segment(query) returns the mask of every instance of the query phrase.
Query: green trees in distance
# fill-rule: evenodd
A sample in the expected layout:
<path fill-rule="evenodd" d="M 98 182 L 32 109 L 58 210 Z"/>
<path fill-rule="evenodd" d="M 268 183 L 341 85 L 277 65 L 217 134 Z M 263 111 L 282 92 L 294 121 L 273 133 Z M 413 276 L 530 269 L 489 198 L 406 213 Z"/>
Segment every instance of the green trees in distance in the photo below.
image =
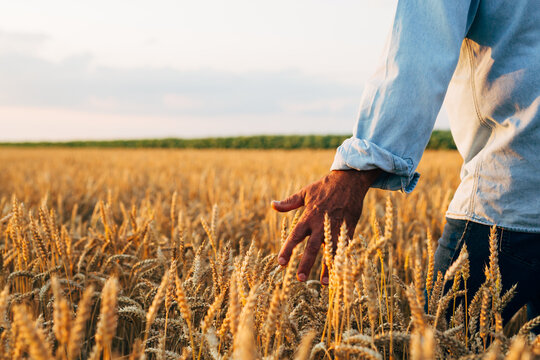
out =
<path fill-rule="evenodd" d="M 193 148 L 197 149 L 214 148 L 243 149 L 335 149 L 350 135 L 259 135 L 255 136 L 223 137 L 186 139 L 176 138 L 150 139 L 124 140 L 87 141 L 41 142 L 0 143 L 1 146 L 42 147 L 69 147 L 124 148 Z M 427 147 L 429 149 L 456 149 L 450 131 L 435 130 L 432 134 Z"/>

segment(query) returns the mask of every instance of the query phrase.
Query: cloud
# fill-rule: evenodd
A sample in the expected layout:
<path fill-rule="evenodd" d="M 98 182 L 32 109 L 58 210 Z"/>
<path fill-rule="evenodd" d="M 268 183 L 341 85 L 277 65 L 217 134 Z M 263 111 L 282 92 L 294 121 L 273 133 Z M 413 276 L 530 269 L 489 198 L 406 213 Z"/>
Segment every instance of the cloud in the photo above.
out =
<path fill-rule="evenodd" d="M 348 117 L 355 113 L 357 101 L 361 94 L 361 85 L 355 86 L 304 74 L 297 70 L 247 72 L 239 73 L 209 69 L 185 70 L 146 67 L 132 68 L 116 68 L 95 65 L 91 54 L 82 54 L 66 58 L 59 62 L 50 61 L 37 56 L 34 49 L 48 37 L 37 34 L 21 34 L 1 32 L 0 73 L 0 106 L 51 107 L 80 111 L 163 116 L 175 116 L 186 115 L 215 117 L 229 115 L 265 115 L 289 112 L 319 116 L 340 115 Z M 4 44 L 24 44 L 18 49 Z"/>
<path fill-rule="evenodd" d="M 164 94 L 163 99 L 163 104 L 167 107 L 173 109 L 190 110 L 195 109 L 199 109 L 204 106 L 204 103 L 197 98 L 181 94 L 170 93 L 168 94 Z"/>
<path fill-rule="evenodd" d="M 49 40 L 48 35 L 0 31 L 0 119 L 2 140 L 46 139 L 151 137 L 160 136 L 194 136 L 269 133 L 346 133 L 352 130 L 362 90 L 362 84 L 352 85 L 326 78 L 306 74 L 295 68 L 278 71 L 250 71 L 238 72 L 210 69 L 184 70 L 168 67 L 148 67 L 126 68 L 96 65 L 91 53 L 81 53 L 55 62 L 39 56 L 39 48 Z"/>
<path fill-rule="evenodd" d="M 20 32 L 10 32 L 4 31 L 0 29 L 0 57 L 4 54 L 19 53 L 31 53 L 37 51 L 42 44 L 49 38 L 47 35 L 38 33 Z"/>
<path fill-rule="evenodd" d="M 282 109 L 287 112 L 295 113 L 316 115 L 318 114 L 331 112 L 335 113 L 350 112 L 352 104 L 356 104 L 358 101 L 358 97 L 329 97 L 312 101 L 307 101 L 285 102 L 282 105 Z"/>
<path fill-rule="evenodd" d="M 312 116 L 290 114 L 262 115 L 255 116 L 249 115 L 223 115 L 218 117 L 198 116 L 191 115 L 171 117 L 138 115 L 128 115 L 104 113 L 99 114 L 80 111 L 68 110 L 61 108 L 37 108 L 0 106 L 0 121 L 1 125 L 0 141 L 12 141 L 29 140 L 33 141 L 46 140 L 87 139 L 112 139 L 176 137 L 232 136 L 239 135 L 268 134 L 292 134 L 307 133 L 314 134 L 345 133 L 351 129 L 352 119 L 344 120 L 334 117 L 319 118 L 316 122 Z"/>

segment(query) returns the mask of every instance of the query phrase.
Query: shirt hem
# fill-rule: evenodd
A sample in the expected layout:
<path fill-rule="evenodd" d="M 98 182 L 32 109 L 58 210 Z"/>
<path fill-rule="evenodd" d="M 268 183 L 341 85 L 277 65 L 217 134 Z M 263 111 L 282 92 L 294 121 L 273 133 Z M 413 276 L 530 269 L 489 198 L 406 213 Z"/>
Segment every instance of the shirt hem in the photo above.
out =
<path fill-rule="evenodd" d="M 491 226 L 495 225 L 500 228 L 511 231 L 531 233 L 540 233 L 540 227 L 523 227 L 511 225 L 507 225 L 503 223 L 498 223 L 496 224 L 476 215 L 472 215 L 460 214 L 447 211 L 445 215 L 448 218 L 459 220 L 467 220 L 479 223 L 485 225 Z"/>

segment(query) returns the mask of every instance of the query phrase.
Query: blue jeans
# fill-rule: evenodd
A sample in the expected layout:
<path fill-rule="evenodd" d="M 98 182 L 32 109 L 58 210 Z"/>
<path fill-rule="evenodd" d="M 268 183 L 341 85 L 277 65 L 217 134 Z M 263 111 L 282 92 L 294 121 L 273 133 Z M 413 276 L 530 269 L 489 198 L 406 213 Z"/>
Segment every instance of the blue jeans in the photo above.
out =
<path fill-rule="evenodd" d="M 502 315 L 505 325 L 519 309 L 526 305 L 529 320 L 540 315 L 540 234 L 509 231 L 502 228 L 497 228 L 499 256 L 499 264 L 502 281 L 502 295 L 515 284 L 517 284 L 517 291 L 514 297 L 504 309 Z M 439 270 L 443 275 L 452 262 L 456 260 L 463 245 L 466 244 L 469 255 L 470 269 L 470 277 L 467 282 L 468 292 L 467 296 L 470 300 L 485 280 L 484 271 L 485 266 L 489 264 L 489 242 L 490 226 L 466 220 L 459 220 L 447 218 L 442 237 L 439 240 L 439 244 L 435 253 L 435 275 Z M 538 333 L 540 329 L 537 327 L 534 332 Z"/>

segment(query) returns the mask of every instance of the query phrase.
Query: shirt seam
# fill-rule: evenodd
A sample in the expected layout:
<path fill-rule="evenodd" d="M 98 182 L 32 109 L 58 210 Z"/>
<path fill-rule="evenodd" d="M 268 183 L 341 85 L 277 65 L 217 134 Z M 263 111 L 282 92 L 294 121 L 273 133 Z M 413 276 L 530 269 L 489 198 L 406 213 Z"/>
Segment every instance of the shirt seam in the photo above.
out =
<path fill-rule="evenodd" d="M 474 170 L 473 179 L 473 189 L 472 187 L 468 210 L 467 212 L 472 216 L 474 213 L 474 209 L 476 201 L 478 187 L 479 177 L 479 169 L 482 163 L 481 159 L 479 158 Z"/>
<path fill-rule="evenodd" d="M 486 120 L 482 115 L 479 104 L 476 89 L 476 83 L 475 68 L 472 53 L 472 49 L 470 45 L 470 40 L 466 38 L 465 43 L 467 50 L 467 54 L 469 62 L 470 72 L 470 82 L 473 104 L 478 121 L 483 125 L 488 128 L 493 128 L 492 124 L 486 121 Z"/>

